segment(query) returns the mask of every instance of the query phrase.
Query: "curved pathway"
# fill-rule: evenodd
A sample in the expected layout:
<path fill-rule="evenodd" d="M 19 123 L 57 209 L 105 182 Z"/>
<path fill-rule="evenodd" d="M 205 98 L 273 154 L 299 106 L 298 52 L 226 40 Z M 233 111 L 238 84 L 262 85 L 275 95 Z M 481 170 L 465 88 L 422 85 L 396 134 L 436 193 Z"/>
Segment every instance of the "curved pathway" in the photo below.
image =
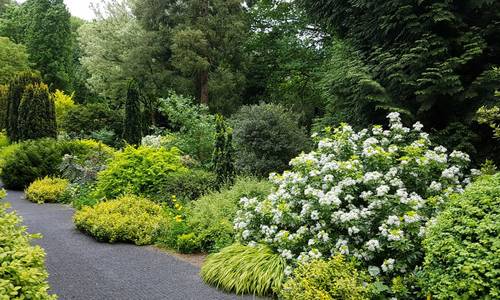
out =
<path fill-rule="evenodd" d="M 178 299 L 182 300 L 201 299 L 205 300 L 218 299 L 243 299 L 234 295 L 225 294 L 204 284 L 198 275 L 199 269 L 192 265 L 160 251 L 153 247 L 142 247 L 126 244 L 112 244 L 100 243 L 76 230 L 72 221 L 73 210 L 69 205 L 51 204 L 38 205 L 25 200 L 22 192 L 8 191 L 7 201 L 18 214 L 22 216 L 30 233 L 43 233 L 43 238 L 35 241 L 46 250 L 46 264 L 49 274 L 49 282 L 53 293 L 59 294 L 59 299 L 97 299 L 125 299 L 129 300 L 142 299 Z"/>

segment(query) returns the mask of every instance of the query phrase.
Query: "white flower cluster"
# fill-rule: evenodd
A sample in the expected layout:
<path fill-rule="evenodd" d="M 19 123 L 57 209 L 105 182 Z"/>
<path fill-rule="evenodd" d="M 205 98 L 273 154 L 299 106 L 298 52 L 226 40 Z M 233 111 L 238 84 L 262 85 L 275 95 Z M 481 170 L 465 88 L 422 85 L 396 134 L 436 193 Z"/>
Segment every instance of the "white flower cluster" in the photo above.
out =
<path fill-rule="evenodd" d="M 379 126 L 357 132 L 347 125 L 315 135 L 319 145 L 315 151 L 301 155 L 290 162 L 292 169 L 281 174 L 271 174 L 270 179 L 276 186 L 275 191 L 263 200 L 243 198 L 235 222 L 235 228 L 241 241 L 248 244 L 265 243 L 277 250 L 293 266 L 298 262 L 337 254 L 352 255 L 364 262 L 370 273 L 374 274 L 389 282 L 392 276 L 407 270 L 413 270 L 421 258 L 421 252 L 411 249 L 419 246 L 425 230 L 425 225 L 437 212 L 450 194 L 462 190 L 469 160 L 467 155 L 457 151 L 447 154 L 447 149 L 443 147 L 432 148 L 427 134 L 421 131 L 423 126 L 417 122 L 411 129 L 403 126 L 398 113 L 392 113 L 388 116 L 390 127 L 386 130 Z"/>
<path fill-rule="evenodd" d="M 162 147 L 162 136 L 158 135 L 147 135 L 142 138 L 141 144 L 144 146 L 146 146 L 154 148 L 158 148 Z"/>

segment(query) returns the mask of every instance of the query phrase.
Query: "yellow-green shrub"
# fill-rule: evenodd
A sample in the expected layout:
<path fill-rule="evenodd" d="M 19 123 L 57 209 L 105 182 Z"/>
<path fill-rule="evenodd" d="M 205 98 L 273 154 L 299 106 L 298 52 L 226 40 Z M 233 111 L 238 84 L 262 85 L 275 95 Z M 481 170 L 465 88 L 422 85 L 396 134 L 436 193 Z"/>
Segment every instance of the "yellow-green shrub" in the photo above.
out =
<path fill-rule="evenodd" d="M 6 162 L 6 158 L 16 151 L 19 147 L 20 144 L 10 144 L 10 145 L 0 148 L 0 175 Z"/>
<path fill-rule="evenodd" d="M 332 299 L 347 299 L 358 300 L 369 299 L 369 286 L 366 282 L 369 278 L 366 274 L 358 272 L 353 262 L 347 262 L 340 254 L 327 261 L 317 260 L 303 264 L 294 270 L 293 275 L 284 285 L 281 294 L 281 298 L 285 300 L 307 300 L 322 299 L 327 300 Z"/>
<path fill-rule="evenodd" d="M 8 137 L 6 133 L 4 132 L 0 132 L 0 149 L 5 147 L 8 146 L 9 146 L 10 142 Z"/>
<path fill-rule="evenodd" d="M 71 108 L 75 107 L 76 105 L 73 99 L 74 93 L 70 95 L 65 94 L 64 91 L 59 90 L 55 89 L 57 90 L 52 94 L 53 101 L 54 99 L 56 117 L 57 121 L 57 124 L 61 124 L 61 123 L 63 119 Z"/>
<path fill-rule="evenodd" d="M 74 223 L 78 229 L 89 234 L 98 240 L 112 243 L 120 241 L 125 242 L 132 242 L 138 245 L 153 244 L 155 233 L 167 222 L 167 218 L 163 215 L 163 209 L 158 205 L 147 199 L 130 195 L 126 195 L 114 200 L 99 203 L 92 207 L 85 207 L 74 215 Z"/>
<path fill-rule="evenodd" d="M 27 234 L 25 227 L 21 226 L 21 218 L 17 216 L 14 212 L 7 213 L 7 204 L 0 204 L 0 299 L 38 299 L 43 300 L 56 299 L 56 295 L 48 295 L 49 286 L 47 282 L 48 273 L 45 269 L 44 262 L 45 252 L 40 246 L 31 246 L 30 241 L 38 235 Z M 0 197 L 6 194 L 4 191 L 0 191 Z"/>
<path fill-rule="evenodd" d="M 182 163 L 180 150 L 173 148 L 169 150 L 162 148 L 154 148 L 143 146 L 136 148 L 128 145 L 122 152 L 118 152 L 109 163 L 108 168 L 98 174 L 96 189 L 97 193 L 108 198 L 112 199 L 124 194 L 129 194 L 149 196 L 157 194 L 160 189 L 167 198 L 172 195 L 169 190 L 164 188 L 172 180 L 174 176 L 190 172 Z"/>
<path fill-rule="evenodd" d="M 45 177 L 45 178 L 36 180 L 32 183 L 29 186 L 25 191 L 26 199 L 36 203 L 54 203 L 59 202 L 61 197 L 69 186 L 69 181 L 65 179 L 58 178 Z"/>

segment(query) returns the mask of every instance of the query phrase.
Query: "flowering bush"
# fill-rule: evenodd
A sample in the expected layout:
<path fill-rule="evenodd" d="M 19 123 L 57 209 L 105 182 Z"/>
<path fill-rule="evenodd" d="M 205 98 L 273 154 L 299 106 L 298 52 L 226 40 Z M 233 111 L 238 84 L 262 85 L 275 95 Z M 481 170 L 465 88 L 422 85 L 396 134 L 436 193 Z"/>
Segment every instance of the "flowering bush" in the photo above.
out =
<path fill-rule="evenodd" d="M 271 174 L 270 178 L 276 185 L 275 191 L 262 201 L 246 198 L 241 199 L 242 210 L 237 213 L 235 225 L 240 241 L 250 244 L 267 243 L 288 260 L 287 272 L 290 273 L 296 263 L 338 254 L 351 255 L 363 261 L 370 274 L 374 277 L 379 291 L 390 295 L 403 296 L 413 291 L 407 290 L 415 267 L 422 261 L 423 255 L 420 244 L 425 231 L 425 223 L 440 210 L 450 194 L 463 191 L 463 186 L 468 183 L 466 172 L 470 157 L 462 152 L 454 151 L 449 155 L 443 146 L 432 148 L 427 134 L 421 131 L 421 123 L 414 124 L 412 129 L 403 126 L 397 112 L 388 115 L 390 127 L 386 131 L 381 125 L 357 132 L 345 124 L 333 130 L 327 127 L 321 135 L 314 135 L 317 143 L 316 151 L 301 155 L 290 162 L 292 170 L 286 171 L 281 175 Z"/>

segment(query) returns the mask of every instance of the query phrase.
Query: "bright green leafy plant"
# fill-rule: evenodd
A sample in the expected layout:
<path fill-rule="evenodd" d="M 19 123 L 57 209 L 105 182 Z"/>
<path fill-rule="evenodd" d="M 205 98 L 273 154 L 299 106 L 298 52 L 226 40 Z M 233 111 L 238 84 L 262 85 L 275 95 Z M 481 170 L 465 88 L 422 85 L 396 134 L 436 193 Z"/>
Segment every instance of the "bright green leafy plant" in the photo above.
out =
<path fill-rule="evenodd" d="M 136 148 L 128 145 L 122 152 L 118 152 L 105 170 L 99 173 L 96 188 L 98 193 L 111 199 L 129 193 L 139 195 L 148 195 L 155 192 L 158 187 L 169 180 L 170 176 L 177 173 L 187 173 L 188 169 L 183 166 L 179 150 L 175 148 L 168 150 L 161 148 L 154 148 L 143 146 Z M 167 194 L 166 197 L 170 197 L 173 194 Z"/>
<path fill-rule="evenodd" d="M 214 117 L 209 114 L 206 106 L 195 105 L 195 100 L 188 97 L 181 96 L 171 93 L 167 99 L 160 99 L 160 104 L 159 111 L 166 116 L 171 123 L 172 129 L 170 133 L 173 137 L 172 141 L 174 146 L 178 147 L 182 152 L 191 156 L 203 164 L 209 164 L 213 150 L 215 135 L 215 126 Z"/>
<path fill-rule="evenodd" d="M 45 177 L 46 178 L 36 180 L 32 183 L 29 186 L 25 191 L 26 199 L 39 204 L 46 203 L 52 203 L 61 202 L 63 196 L 65 192 L 69 185 L 69 181 L 61 178 L 57 178 Z"/>
<path fill-rule="evenodd" d="M 155 239 L 155 234 L 166 221 L 162 208 L 158 205 L 144 198 L 130 195 L 126 195 L 117 199 L 99 203 L 92 207 L 87 206 L 76 212 L 74 216 L 74 223 L 78 229 L 92 236 L 98 240 L 112 243 L 115 242 L 131 242 L 137 245 L 143 245 L 152 244 Z"/>
<path fill-rule="evenodd" d="M 221 252 L 210 255 L 205 262 L 201 270 L 201 276 L 205 282 L 229 292 L 234 292 L 238 294 L 250 294 L 262 296 L 271 295 L 279 292 L 284 280 L 285 259 L 272 251 L 268 247 L 261 245 L 251 247 L 238 244 L 234 244 L 221 250 Z"/>
<path fill-rule="evenodd" d="M 296 300 L 335 299 L 368 300 L 370 292 L 368 282 L 370 278 L 368 275 L 358 271 L 353 262 L 347 262 L 343 256 L 337 255 L 327 261 L 323 260 L 317 260 L 302 264 L 294 270 L 293 275 L 284 285 L 280 295 L 283 300 Z"/>
<path fill-rule="evenodd" d="M 421 264 L 423 259 L 422 241 L 427 221 L 436 215 L 448 200 L 449 195 L 456 192 L 460 193 L 468 182 L 468 155 L 458 151 L 448 152 L 443 146 L 432 147 L 427 134 L 421 131 L 423 125 L 416 123 L 412 129 L 403 126 L 398 113 L 392 113 L 388 116 L 390 125 L 388 130 L 378 126 L 357 132 L 345 124 L 333 130 L 327 127 L 324 136 L 317 138 L 317 149 L 307 154 L 303 154 L 291 161 L 292 170 L 279 175 L 270 175 L 276 186 L 275 191 L 264 200 L 253 198 L 241 198 L 242 209 L 238 213 L 235 222 L 239 239 L 247 244 L 266 243 L 288 260 L 287 274 L 296 263 L 342 254 L 355 257 L 363 262 L 363 267 L 378 281 L 377 286 L 382 294 L 393 297 L 411 297 L 416 291 L 412 288 L 415 268 Z"/>
<path fill-rule="evenodd" d="M 199 250 L 211 252 L 220 250 L 222 248 L 230 245 L 234 240 L 235 234 L 232 223 L 238 209 L 239 200 L 243 197 L 257 198 L 264 199 L 271 191 L 272 186 L 270 182 L 251 178 L 238 178 L 234 186 L 224 189 L 219 192 L 215 192 L 208 194 L 189 204 L 189 215 L 187 221 L 189 228 L 199 242 Z"/>
<path fill-rule="evenodd" d="M 48 294 L 49 286 L 47 282 L 48 273 L 45 269 L 44 261 L 45 255 L 44 250 L 39 246 L 34 246 L 30 245 L 31 240 L 41 236 L 26 233 L 26 228 L 21 225 L 22 220 L 15 212 L 7 213 L 7 204 L 0 204 L 0 299 L 34 299 L 47 300 L 56 299 L 57 296 Z M 5 191 L 1 190 L 0 194 L 0 198 L 5 197 Z"/>
<path fill-rule="evenodd" d="M 454 195 L 445 209 L 431 224 L 423 242 L 425 253 L 425 259 L 421 282 L 424 289 L 434 299 L 500 299 L 500 225 L 500 173 L 492 176 L 484 176 L 468 187 L 462 195 Z"/>

